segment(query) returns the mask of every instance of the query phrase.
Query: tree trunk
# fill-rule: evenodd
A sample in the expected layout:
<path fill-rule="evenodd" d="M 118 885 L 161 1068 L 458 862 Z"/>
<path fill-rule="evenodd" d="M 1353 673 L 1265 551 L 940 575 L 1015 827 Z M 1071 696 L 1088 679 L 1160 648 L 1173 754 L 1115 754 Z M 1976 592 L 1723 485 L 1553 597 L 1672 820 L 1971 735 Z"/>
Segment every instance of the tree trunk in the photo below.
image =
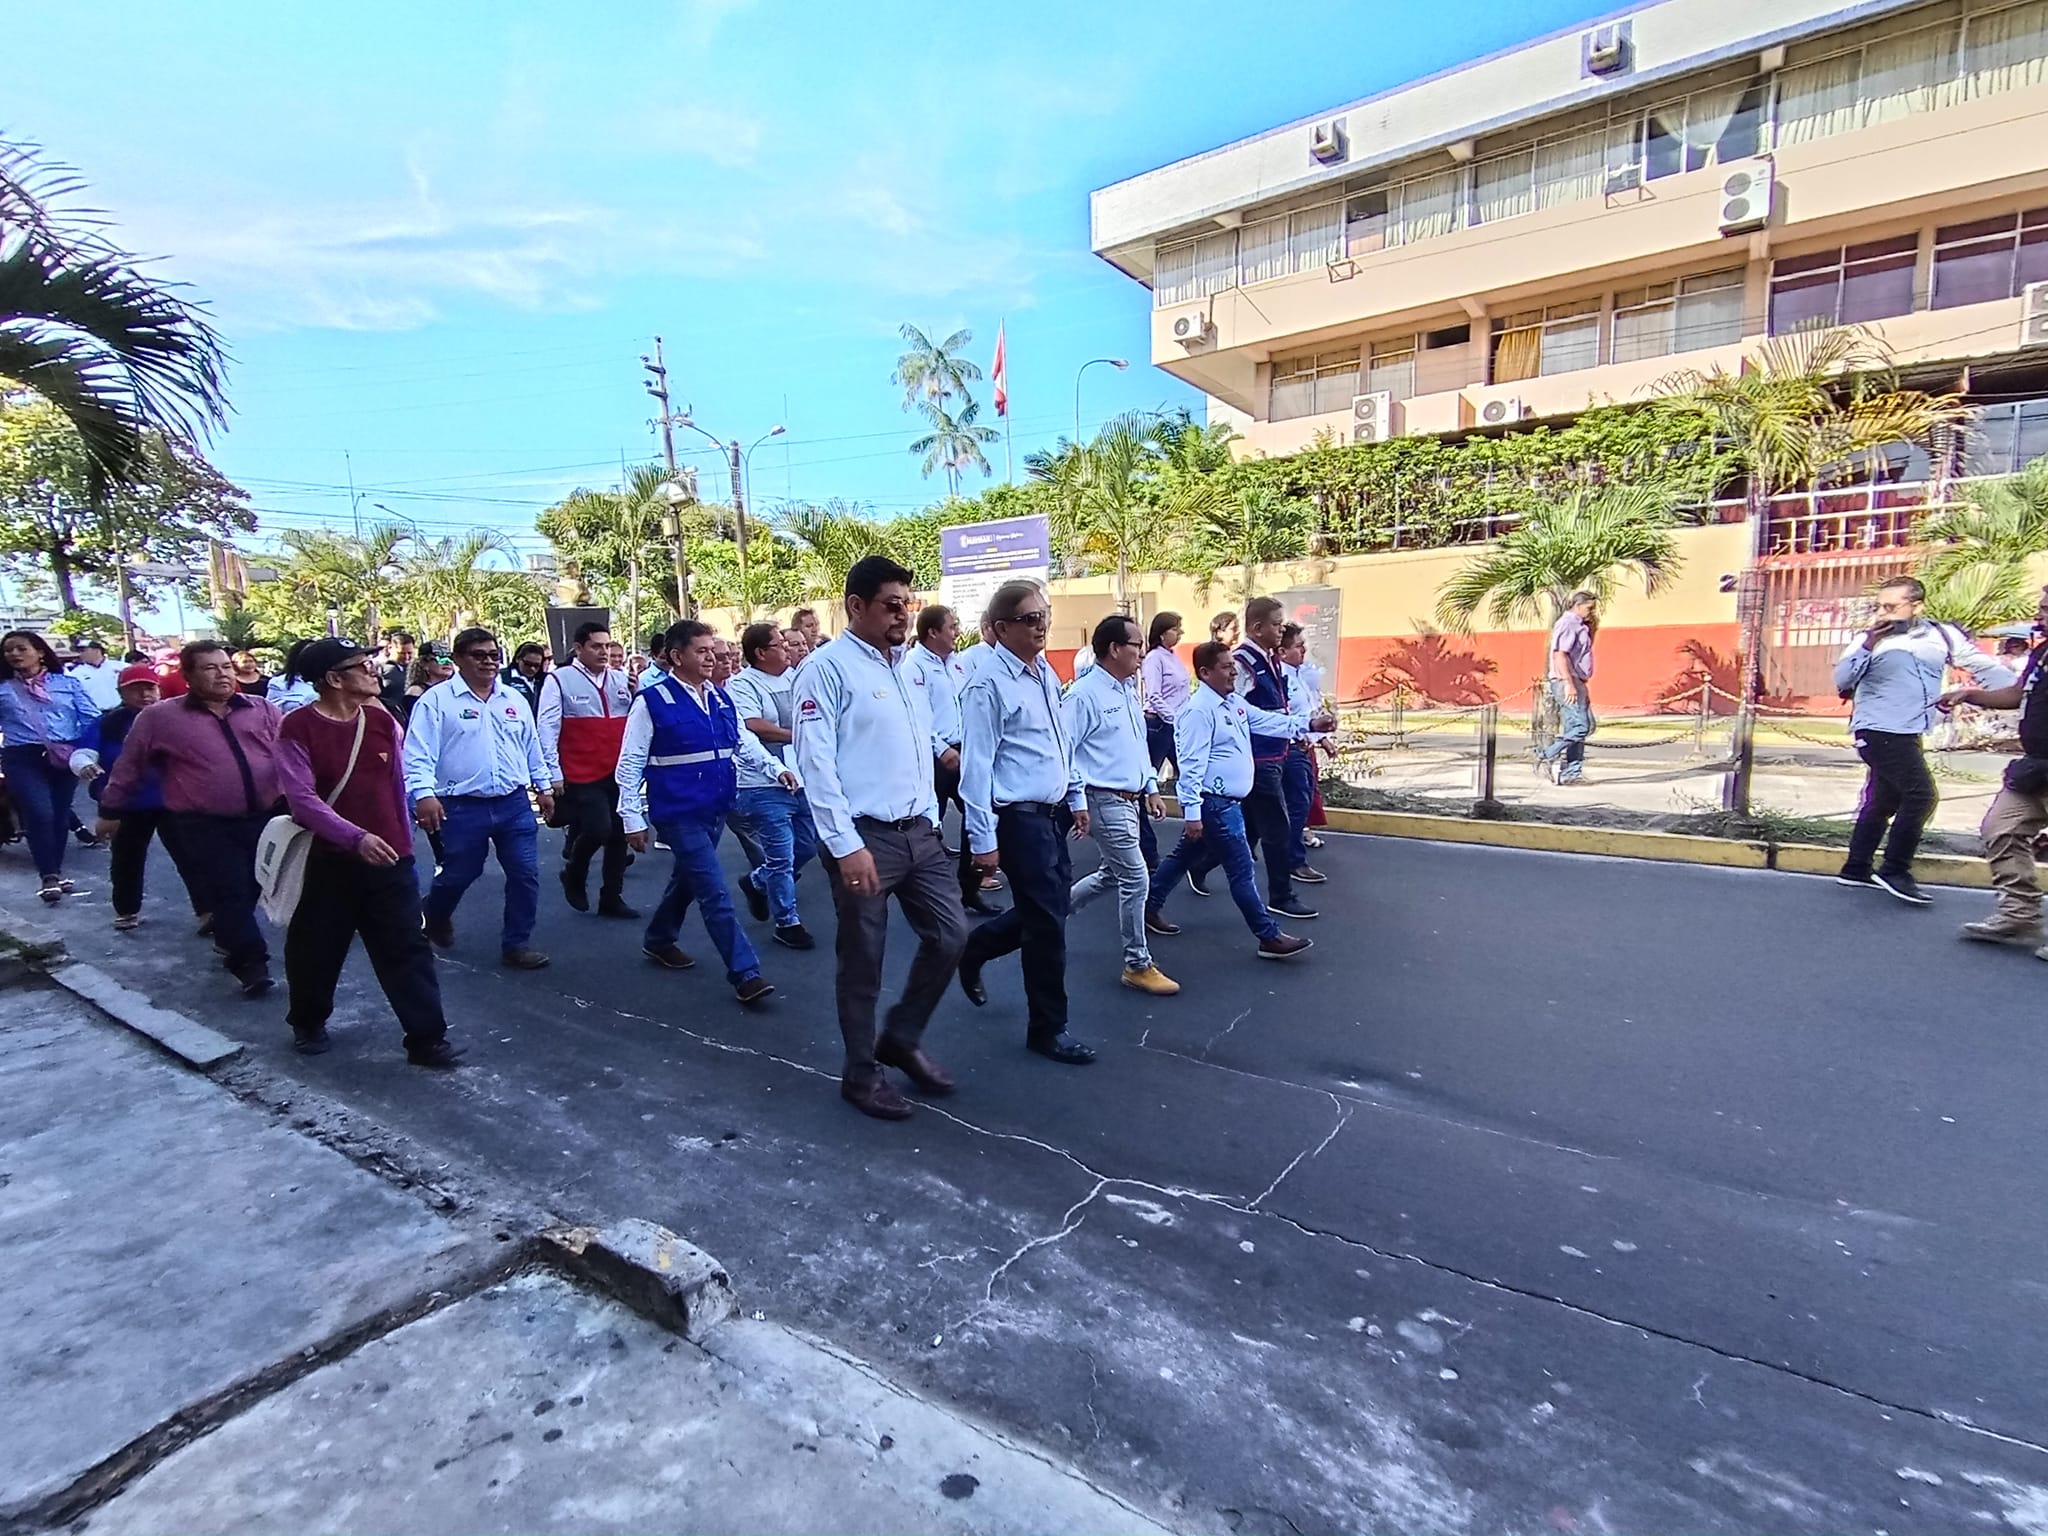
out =
<path fill-rule="evenodd" d="M 59 598 L 60 610 L 67 612 L 77 608 L 73 577 L 68 552 L 62 545 L 53 545 L 48 551 L 53 580 Z"/>

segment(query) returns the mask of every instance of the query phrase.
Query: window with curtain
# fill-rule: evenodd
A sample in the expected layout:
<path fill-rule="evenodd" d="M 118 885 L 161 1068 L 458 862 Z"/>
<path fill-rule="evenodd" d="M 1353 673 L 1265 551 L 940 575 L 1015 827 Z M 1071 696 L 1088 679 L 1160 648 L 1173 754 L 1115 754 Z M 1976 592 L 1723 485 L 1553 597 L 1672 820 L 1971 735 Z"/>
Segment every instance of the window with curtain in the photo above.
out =
<path fill-rule="evenodd" d="M 1244 223 L 1239 232 L 1239 265 L 1240 281 L 1245 284 L 1264 282 L 1285 275 L 1290 269 L 1288 262 L 1288 218 L 1283 216 Z"/>
<path fill-rule="evenodd" d="M 2025 88 L 2048 80 L 2048 0 L 2035 0 L 2031 3 L 1969 16 L 1964 28 L 1961 95 L 1972 98 Z"/>
<path fill-rule="evenodd" d="M 1953 24 L 1874 41 L 1863 49 L 1858 95 L 1861 109 L 1859 126 L 1871 126 L 1933 109 L 1942 99 L 1955 75 L 1957 31 Z"/>
<path fill-rule="evenodd" d="M 1772 334 L 1782 334 L 1808 324 L 1855 324 L 1910 313 L 1917 236 L 1910 234 L 1775 262 L 1771 279 L 1769 321 Z"/>
<path fill-rule="evenodd" d="M 1930 307 L 1940 309 L 2017 297 L 2030 283 L 2048 281 L 2048 208 L 1939 228 L 1936 232 Z"/>
<path fill-rule="evenodd" d="M 1195 242 L 1193 284 L 1196 297 L 1211 295 L 1232 287 L 1237 283 L 1238 231 L 1232 230 L 1201 237 Z"/>
<path fill-rule="evenodd" d="M 2048 398 L 1985 405 L 1970 412 L 1963 425 L 1962 473 L 1972 476 L 2013 474 L 2036 460 L 2048 456 Z"/>
<path fill-rule="evenodd" d="M 1354 194 L 1347 200 L 1344 213 L 1344 254 L 1354 257 L 1372 253 L 1388 245 L 1388 194 L 1385 189 Z"/>
<path fill-rule="evenodd" d="M 1857 52 L 1815 62 L 1780 73 L 1776 144 L 1781 147 L 1802 144 L 1852 130 L 1859 125 L 1858 89 L 1861 54 Z"/>
<path fill-rule="evenodd" d="M 1415 395 L 1415 340 L 1412 336 L 1371 344 L 1364 393 L 1387 391 L 1395 400 L 1404 400 Z"/>
<path fill-rule="evenodd" d="M 1597 197 L 1604 192 L 1609 131 L 1603 126 L 1537 147 L 1534 153 L 1534 201 L 1536 208 L 1543 209 Z"/>
<path fill-rule="evenodd" d="M 1741 338 L 1742 270 L 1730 269 L 1615 292 L 1611 351 L 1613 362 L 1630 362 L 1731 343 Z"/>
<path fill-rule="evenodd" d="M 1476 167 L 1473 210 L 1474 223 L 1484 224 L 1532 212 L 1535 206 L 1534 177 L 1534 149 L 1526 149 L 1480 161 Z"/>
<path fill-rule="evenodd" d="M 1269 393 L 1268 419 L 1277 421 L 1348 409 L 1353 397 L 1359 393 L 1360 353 L 1354 346 L 1274 362 Z"/>
<path fill-rule="evenodd" d="M 1537 377 L 1541 370 L 1543 312 L 1539 309 L 1501 317 L 1493 321 L 1493 354 L 1490 378 L 1493 383 L 1502 384 Z"/>
<path fill-rule="evenodd" d="M 1462 170 L 1451 170 L 1405 183 L 1401 188 L 1401 209 L 1398 229 L 1402 245 L 1449 235 L 1463 225 L 1464 175 Z"/>
<path fill-rule="evenodd" d="M 1294 212 L 1288 218 L 1288 245 L 1291 270 L 1296 272 L 1330 264 L 1339 259 L 1343 220 L 1343 204 L 1334 202 Z"/>
<path fill-rule="evenodd" d="M 1652 109 L 1645 114 L 1643 167 L 1646 179 L 1655 179 L 1677 174 L 1684 169 L 1684 151 L 1686 103 L 1682 100 Z"/>
<path fill-rule="evenodd" d="M 1745 92 L 1742 86 L 1736 85 L 1694 92 L 1687 100 L 1683 136 L 1682 169 L 1687 172 L 1699 170 L 1714 162 L 1716 150 L 1724 135 L 1728 133 L 1740 109 Z"/>
<path fill-rule="evenodd" d="M 1543 376 L 1596 367 L 1599 361 L 1600 302 L 1597 298 L 1549 306 L 1545 310 L 1539 371 Z"/>

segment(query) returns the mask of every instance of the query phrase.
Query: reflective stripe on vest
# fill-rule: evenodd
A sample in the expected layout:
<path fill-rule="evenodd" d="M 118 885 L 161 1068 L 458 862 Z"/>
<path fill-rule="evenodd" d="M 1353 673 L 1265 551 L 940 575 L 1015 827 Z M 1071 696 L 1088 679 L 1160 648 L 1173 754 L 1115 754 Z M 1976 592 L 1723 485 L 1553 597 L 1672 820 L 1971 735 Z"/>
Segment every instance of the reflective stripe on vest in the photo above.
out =
<path fill-rule="evenodd" d="M 651 767 L 674 767 L 734 758 L 735 750 L 722 748 L 683 754 L 649 756 L 646 764 Z"/>

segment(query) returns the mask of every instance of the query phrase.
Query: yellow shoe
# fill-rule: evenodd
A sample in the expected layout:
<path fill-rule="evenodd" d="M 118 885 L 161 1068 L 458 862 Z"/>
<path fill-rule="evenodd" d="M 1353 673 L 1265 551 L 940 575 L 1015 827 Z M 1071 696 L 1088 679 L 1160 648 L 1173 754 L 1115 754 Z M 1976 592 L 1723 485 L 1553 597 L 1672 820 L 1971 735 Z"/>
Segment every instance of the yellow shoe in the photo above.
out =
<path fill-rule="evenodd" d="M 1180 992 L 1180 985 L 1165 975 L 1155 965 L 1139 969 L 1126 968 L 1122 973 L 1121 981 L 1124 986 L 1158 996 L 1170 996 Z"/>

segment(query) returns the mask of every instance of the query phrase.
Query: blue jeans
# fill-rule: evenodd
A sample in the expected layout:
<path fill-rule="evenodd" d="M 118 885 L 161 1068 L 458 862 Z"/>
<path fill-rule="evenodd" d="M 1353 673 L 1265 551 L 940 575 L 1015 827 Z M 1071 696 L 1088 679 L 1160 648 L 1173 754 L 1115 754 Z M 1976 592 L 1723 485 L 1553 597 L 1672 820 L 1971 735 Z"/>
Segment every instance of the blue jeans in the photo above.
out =
<path fill-rule="evenodd" d="M 1288 852 L 1291 869 L 1300 869 L 1309 863 L 1305 838 L 1316 786 L 1315 760 L 1310 751 L 1298 745 L 1290 749 L 1282 765 L 1282 786 L 1288 821 Z"/>
<path fill-rule="evenodd" d="M 70 771 L 53 765 L 41 744 L 26 744 L 0 749 L 0 765 L 24 836 L 41 877 L 60 875 L 71 824 L 71 809 L 78 781 Z"/>
<path fill-rule="evenodd" d="M 1279 936 L 1281 928 L 1259 895 L 1255 869 L 1246 836 L 1241 802 L 1218 795 L 1206 795 L 1201 801 L 1201 838 L 1183 837 L 1152 879 L 1150 911 L 1158 914 L 1167 895 L 1193 862 L 1203 869 L 1220 866 L 1225 871 L 1233 898 L 1251 931 L 1262 940 Z"/>
<path fill-rule="evenodd" d="M 775 927 L 793 927 L 800 922 L 796 897 L 796 875 L 817 853 L 817 837 L 808 802 L 802 790 L 791 792 L 777 785 L 739 789 L 736 809 L 760 849 L 761 859 L 750 875 L 753 883 L 766 893 Z"/>
<path fill-rule="evenodd" d="M 423 907 L 429 921 L 448 921 L 467 888 L 481 875 L 487 851 L 494 848 L 506 885 L 500 949 L 508 951 L 525 947 L 532 937 L 538 909 L 537 825 L 527 793 L 523 789 L 499 796 L 451 796 L 441 801 L 445 814 L 441 830 L 441 868 L 431 884 Z"/>
<path fill-rule="evenodd" d="M 1538 754 L 1541 761 L 1552 761 L 1562 756 L 1563 762 L 1559 774 L 1560 781 L 1575 780 L 1581 777 L 1586 741 L 1595 728 L 1596 723 L 1588 699 L 1583 700 L 1576 690 L 1566 688 L 1553 679 L 1550 691 L 1559 708 L 1560 718 L 1558 736 Z"/>
<path fill-rule="evenodd" d="M 706 929 L 726 965 L 728 981 L 735 985 L 760 974 L 759 958 L 739 924 L 717 855 L 717 844 L 724 827 L 724 817 L 676 819 L 656 826 L 656 836 L 672 850 L 673 870 L 666 889 L 645 930 L 644 943 L 650 950 L 675 943 L 692 900 L 699 904 Z"/>

